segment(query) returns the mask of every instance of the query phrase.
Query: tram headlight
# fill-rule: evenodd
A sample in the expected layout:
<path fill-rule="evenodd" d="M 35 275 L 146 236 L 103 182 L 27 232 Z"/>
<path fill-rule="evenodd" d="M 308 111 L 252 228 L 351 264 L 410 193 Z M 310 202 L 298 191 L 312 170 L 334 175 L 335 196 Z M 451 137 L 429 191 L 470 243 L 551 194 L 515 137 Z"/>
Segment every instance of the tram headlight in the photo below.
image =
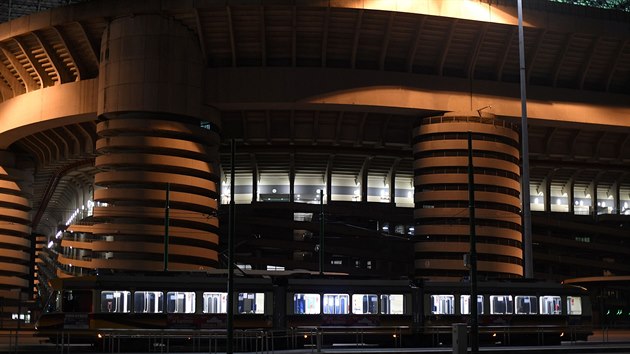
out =
<path fill-rule="evenodd" d="M 97 336 L 98 339 L 102 339 L 102 334 L 98 333 Z"/>
<path fill-rule="evenodd" d="M 307 339 L 308 337 L 308 335 L 306 334 L 304 334 L 304 339 Z"/>
<path fill-rule="evenodd" d="M 561 332 L 560 335 L 560 337 L 564 337 L 564 332 Z"/>

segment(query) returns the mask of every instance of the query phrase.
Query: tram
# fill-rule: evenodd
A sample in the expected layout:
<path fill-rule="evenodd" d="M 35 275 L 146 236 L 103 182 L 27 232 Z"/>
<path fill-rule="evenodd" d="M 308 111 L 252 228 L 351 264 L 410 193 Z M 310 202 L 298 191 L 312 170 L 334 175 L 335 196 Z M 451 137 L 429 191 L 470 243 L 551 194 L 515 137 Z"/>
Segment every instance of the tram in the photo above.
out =
<path fill-rule="evenodd" d="M 466 282 L 427 282 L 404 279 L 382 280 L 353 278 L 345 275 L 319 274 L 312 272 L 283 272 L 245 271 L 234 277 L 233 309 L 235 329 L 273 332 L 279 336 L 299 333 L 300 340 L 291 342 L 291 346 L 300 346 L 310 342 L 309 333 L 325 333 L 326 341 L 343 341 L 343 335 L 360 333 L 362 343 L 372 345 L 440 345 L 450 342 L 451 326 L 456 323 L 470 323 L 470 308 L 476 303 L 470 299 L 470 284 Z M 122 273 L 58 279 L 53 281 L 54 291 L 37 323 L 37 330 L 43 335 L 55 336 L 61 331 L 71 333 L 73 338 L 96 339 L 103 331 L 148 330 L 185 330 L 192 331 L 225 330 L 227 323 L 227 279 L 224 272 L 172 272 Z M 481 343 L 524 344 L 558 343 L 562 340 L 585 340 L 592 332 L 591 304 L 585 289 L 574 286 L 527 280 L 479 281 L 477 300 L 479 334 Z"/>

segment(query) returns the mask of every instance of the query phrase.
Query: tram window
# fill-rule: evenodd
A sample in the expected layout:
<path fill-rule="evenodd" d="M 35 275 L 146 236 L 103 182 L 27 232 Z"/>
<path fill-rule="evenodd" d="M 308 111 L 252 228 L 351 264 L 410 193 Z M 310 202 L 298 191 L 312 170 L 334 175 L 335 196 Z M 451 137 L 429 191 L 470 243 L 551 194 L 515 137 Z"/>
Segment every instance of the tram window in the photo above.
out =
<path fill-rule="evenodd" d="M 470 295 L 461 295 L 460 300 L 461 314 L 470 314 L 471 310 L 470 305 Z M 482 314 L 484 313 L 483 304 L 483 295 L 477 295 L 477 312 L 478 314 Z"/>
<path fill-rule="evenodd" d="M 195 292 L 167 292 L 167 313 L 195 313 Z"/>
<path fill-rule="evenodd" d="M 294 304 L 294 314 L 320 314 L 320 294 L 304 293 L 296 293 L 293 298 Z"/>
<path fill-rule="evenodd" d="M 431 311 L 432 314 L 454 314 L 454 295 L 431 295 L 432 308 Z"/>
<path fill-rule="evenodd" d="M 567 313 L 570 315 L 581 315 L 582 313 L 582 309 L 581 298 L 579 297 L 567 296 Z"/>
<path fill-rule="evenodd" d="M 238 314 L 264 314 L 264 293 L 239 293 L 238 302 Z"/>
<path fill-rule="evenodd" d="M 323 309 L 323 314 L 349 314 L 349 294 L 324 294 Z"/>
<path fill-rule="evenodd" d="M 513 314 L 513 299 L 511 295 L 490 295 L 490 314 Z"/>
<path fill-rule="evenodd" d="M 223 292 L 218 293 L 204 292 L 203 295 L 203 313 L 227 313 L 227 293 Z"/>
<path fill-rule="evenodd" d="M 378 303 L 376 294 L 352 294 L 352 314 L 378 314 Z"/>
<path fill-rule="evenodd" d="M 558 315 L 562 313 L 561 308 L 561 296 L 541 296 L 540 301 L 540 313 L 544 315 Z"/>
<path fill-rule="evenodd" d="M 515 314 L 521 315 L 538 314 L 538 300 L 536 296 L 515 296 L 516 307 Z"/>
<path fill-rule="evenodd" d="M 131 292 L 127 291 L 101 291 L 100 302 L 100 311 L 108 313 L 130 313 L 131 297 Z"/>
<path fill-rule="evenodd" d="M 404 314 L 404 296 L 401 294 L 384 294 L 380 296 L 381 303 L 380 312 L 382 314 Z"/>
<path fill-rule="evenodd" d="M 134 294 L 134 312 L 139 313 L 163 313 L 163 293 L 159 291 L 135 291 Z"/>
<path fill-rule="evenodd" d="M 92 312 L 92 292 L 88 290 L 67 290 L 63 291 L 62 300 L 62 311 L 67 312 Z"/>

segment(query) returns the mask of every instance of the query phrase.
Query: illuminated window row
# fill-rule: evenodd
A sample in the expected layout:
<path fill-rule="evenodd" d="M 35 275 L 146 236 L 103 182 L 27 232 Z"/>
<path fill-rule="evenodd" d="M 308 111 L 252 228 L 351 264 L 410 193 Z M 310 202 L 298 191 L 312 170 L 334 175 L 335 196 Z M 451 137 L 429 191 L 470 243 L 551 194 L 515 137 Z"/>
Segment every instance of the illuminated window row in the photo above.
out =
<path fill-rule="evenodd" d="M 342 315 L 351 314 L 358 314 L 362 315 L 371 314 L 404 314 L 404 298 L 402 294 L 384 294 L 380 295 L 374 294 L 336 294 L 296 293 L 293 297 L 293 314 L 337 314 Z"/>
<path fill-rule="evenodd" d="M 513 297 L 512 295 L 489 295 L 489 314 L 494 315 L 512 314 L 521 315 L 563 315 L 562 300 L 560 296 L 526 296 L 518 295 Z M 455 302 L 457 296 L 448 294 L 446 295 L 431 295 L 431 314 L 438 315 L 456 315 Z M 569 315 L 582 315 L 582 306 L 580 297 L 567 296 L 564 311 Z M 460 304 L 458 314 L 466 315 L 470 313 L 470 295 L 459 295 Z M 478 314 L 485 314 L 486 310 L 484 304 L 484 295 L 477 295 L 477 310 Z"/>
<path fill-rule="evenodd" d="M 131 313 L 197 313 L 196 292 L 167 292 L 165 298 L 163 292 L 159 291 L 137 291 L 133 292 L 133 297 L 131 291 L 101 291 L 101 301 L 100 312 L 111 313 Z M 241 314 L 252 313 L 264 313 L 264 293 L 238 293 L 237 313 Z M 227 293 L 223 292 L 202 292 L 202 313 L 227 313 Z"/>

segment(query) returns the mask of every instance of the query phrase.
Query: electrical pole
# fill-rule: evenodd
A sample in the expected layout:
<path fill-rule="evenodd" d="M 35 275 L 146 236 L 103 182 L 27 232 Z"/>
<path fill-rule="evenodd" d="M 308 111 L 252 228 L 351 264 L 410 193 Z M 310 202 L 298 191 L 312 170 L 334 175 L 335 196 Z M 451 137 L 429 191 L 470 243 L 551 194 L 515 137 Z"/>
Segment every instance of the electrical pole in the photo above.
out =
<path fill-rule="evenodd" d="M 529 184 L 530 179 L 529 174 L 529 157 L 528 134 L 526 95 L 526 80 L 525 63 L 524 44 L 523 23 L 522 0 L 517 0 L 518 12 L 518 27 L 519 49 L 520 82 L 521 100 L 521 141 L 522 145 L 521 149 L 522 169 L 521 181 L 523 236 L 523 242 L 524 274 L 525 278 L 533 278 L 533 264 L 531 226 L 530 197 Z"/>
<path fill-rule="evenodd" d="M 166 188 L 165 219 L 164 226 L 164 261 L 163 270 L 164 272 L 168 271 L 169 238 L 169 226 L 170 222 L 169 218 L 170 210 L 170 183 L 166 183 Z"/>
<path fill-rule="evenodd" d="M 227 296 L 227 333 L 226 354 L 233 354 L 233 340 L 234 296 L 234 286 L 233 271 L 234 255 L 235 207 L 234 195 L 235 193 L 235 143 L 233 138 L 231 141 L 231 164 L 230 187 L 229 221 L 228 238 L 228 273 Z"/>
<path fill-rule="evenodd" d="M 470 279 L 471 291 L 469 304 L 471 317 L 471 353 L 475 354 L 479 352 L 478 333 L 478 319 L 477 296 L 477 263 L 476 240 L 475 205 L 475 193 L 474 172 L 473 159 L 472 134 L 469 130 L 468 135 L 468 180 L 469 202 L 469 214 L 470 236 L 470 255 L 469 259 L 470 267 Z"/>
<path fill-rule="evenodd" d="M 319 189 L 320 203 L 320 221 L 319 244 L 319 274 L 323 276 L 324 270 L 324 221 L 325 223 L 324 216 L 324 204 L 323 200 L 324 196 L 323 189 Z"/>

